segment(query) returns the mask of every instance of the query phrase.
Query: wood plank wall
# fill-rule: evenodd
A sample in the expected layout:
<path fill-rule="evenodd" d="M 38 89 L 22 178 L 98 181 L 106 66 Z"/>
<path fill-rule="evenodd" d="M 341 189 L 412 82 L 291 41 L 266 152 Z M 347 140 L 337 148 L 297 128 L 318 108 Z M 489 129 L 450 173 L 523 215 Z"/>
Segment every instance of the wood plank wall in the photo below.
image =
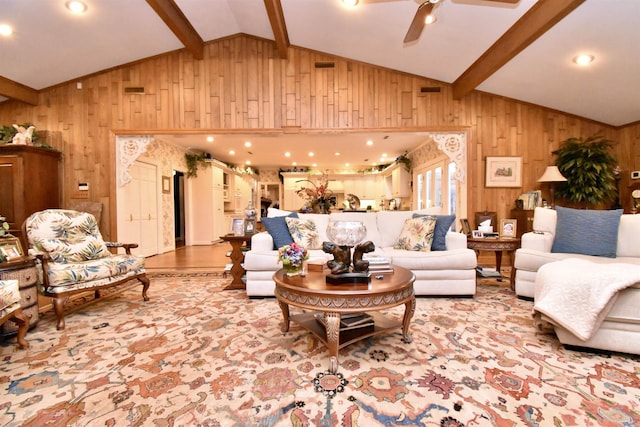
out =
<path fill-rule="evenodd" d="M 485 210 L 497 211 L 499 218 L 507 218 L 518 194 L 541 187 L 535 181 L 554 160 L 550 153 L 566 138 L 600 134 L 617 142 L 616 153 L 624 172 L 621 186 L 626 189 L 629 171 L 640 170 L 640 123 L 619 129 L 536 106 L 475 91 L 460 101 L 453 100 L 451 85 L 292 46 L 287 60 L 280 59 L 272 42 L 247 36 L 237 36 L 207 43 L 203 60 L 195 60 L 185 51 L 174 52 L 99 73 L 40 92 L 38 107 L 11 101 L 0 104 L 0 124 L 31 122 L 40 130 L 47 130 L 51 144 L 64 152 L 63 192 L 65 205 L 73 196 L 78 182 L 90 182 L 90 200 L 103 202 L 110 230 L 106 230 L 106 239 L 115 234 L 115 190 L 114 133 L 136 134 L 153 130 L 253 130 L 257 132 L 280 129 L 288 131 L 385 130 L 467 130 L 469 134 L 468 213 Z M 523 188 L 484 188 L 484 160 L 486 156 L 523 156 Z M 144 86 L 144 95 L 124 94 L 124 87 Z M 441 93 L 420 93 L 423 86 L 441 87 Z M 334 62 L 335 68 L 316 68 L 316 62 Z M 623 197 L 628 209 L 628 192 Z M 76 89 L 76 81 L 82 83 L 82 89 Z"/>

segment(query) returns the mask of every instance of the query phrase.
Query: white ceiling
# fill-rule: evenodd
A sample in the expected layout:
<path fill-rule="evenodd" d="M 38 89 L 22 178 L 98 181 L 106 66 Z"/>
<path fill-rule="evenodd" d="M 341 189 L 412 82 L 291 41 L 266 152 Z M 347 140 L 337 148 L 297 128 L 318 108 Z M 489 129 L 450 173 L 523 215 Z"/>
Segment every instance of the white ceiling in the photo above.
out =
<path fill-rule="evenodd" d="M 637 81 L 640 70 L 640 0 L 586 0 L 583 4 L 476 88 L 483 91 L 541 105 L 611 125 L 619 126 L 640 120 L 640 85 Z M 417 42 L 404 45 L 402 41 L 420 1 L 410 0 L 363 0 L 357 9 L 347 9 L 337 0 L 281 0 L 288 36 L 292 45 L 337 55 L 446 82 L 452 83 L 534 4 L 536 0 L 521 0 L 515 5 L 496 3 L 479 0 L 442 0 L 434 9 L 438 22 L 426 28 Z M 76 79 L 87 74 L 184 47 L 145 0 L 86 0 L 89 10 L 84 16 L 72 16 L 64 7 L 65 0 L 2 0 L 0 22 L 12 25 L 15 31 L 14 37 L 0 39 L 0 75 L 37 90 Z M 263 0 L 174 0 L 203 40 L 208 41 L 240 33 L 274 39 Z M 271 154 L 281 155 L 279 147 L 263 154 L 255 145 L 264 138 L 253 136 L 255 165 L 275 162 Z M 579 53 L 590 53 L 596 57 L 591 68 L 577 67 L 571 59 Z M 197 135 L 191 138 L 180 138 L 181 143 L 196 147 L 204 139 Z M 356 141 L 345 144 L 364 156 Z M 242 144 L 249 135 L 236 135 L 236 144 Z M 306 140 L 303 144 L 312 150 L 316 141 Z M 327 141 L 326 136 L 320 143 L 327 153 Z M 381 139 L 384 135 L 370 135 L 365 138 Z M 221 142 L 228 137 L 218 136 L 216 140 Z M 387 155 L 394 156 L 401 153 L 397 150 Z M 276 138 L 268 137 L 269 145 Z"/>

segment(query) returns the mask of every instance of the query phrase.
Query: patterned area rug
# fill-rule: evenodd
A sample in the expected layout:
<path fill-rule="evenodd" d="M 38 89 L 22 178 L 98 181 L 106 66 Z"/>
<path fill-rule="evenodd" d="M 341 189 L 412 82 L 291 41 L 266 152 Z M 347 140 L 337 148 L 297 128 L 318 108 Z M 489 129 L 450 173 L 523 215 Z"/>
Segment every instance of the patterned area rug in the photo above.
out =
<path fill-rule="evenodd" d="M 341 350 L 338 374 L 328 373 L 328 354 L 324 345 L 294 323 L 288 333 L 281 333 L 281 313 L 275 299 L 248 299 L 243 291 L 221 291 L 227 280 L 205 273 L 197 275 L 167 274 L 153 276 L 147 304 L 141 298 L 139 285 L 91 304 L 80 305 L 66 318 L 67 330 L 55 331 L 54 316 L 48 312 L 27 336 L 32 348 L 18 351 L 14 339 L 4 341 L 0 349 L 0 379 L 2 394 L 0 401 L 0 426 L 17 426 L 349 426 L 635 426 L 640 424 L 640 360 L 639 356 L 591 354 L 564 349 L 554 336 L 537 333 L 532 326 L 530 302 L 520 300 L 506 287 L 480 285 L 475 299 L 419 298 L 411 327 L 413 343 L 402 343 L 400 331 L 358 342 Z M 401 317 L 401 308 L 386 311 L 389 316 Z"/>

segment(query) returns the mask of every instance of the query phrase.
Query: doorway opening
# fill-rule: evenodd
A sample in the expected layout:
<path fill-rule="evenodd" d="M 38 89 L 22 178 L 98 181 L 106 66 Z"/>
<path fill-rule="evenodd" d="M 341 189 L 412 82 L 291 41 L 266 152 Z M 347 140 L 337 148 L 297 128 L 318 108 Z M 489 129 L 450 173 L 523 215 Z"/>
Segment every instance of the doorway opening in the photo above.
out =
<path fill-rule="evenodd" d="M 175 246 L 176 248 L 185 246 L 185 199 L 184 195 L 185 177 L 184 173 L 179 171 L 173 170 L 174 206 L 174 214 Z"/>

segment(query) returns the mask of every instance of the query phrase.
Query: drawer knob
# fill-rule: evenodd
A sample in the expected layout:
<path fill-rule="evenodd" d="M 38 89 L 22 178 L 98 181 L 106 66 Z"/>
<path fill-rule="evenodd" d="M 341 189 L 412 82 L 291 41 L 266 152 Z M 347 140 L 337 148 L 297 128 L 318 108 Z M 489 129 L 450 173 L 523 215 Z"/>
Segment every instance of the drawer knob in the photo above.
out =
<path fill-rule="evenodd" d="M 30 296 L 32 295 L 27 295 L 25 298 L 26 301 L 30 301 L 32 297 Z"/>

